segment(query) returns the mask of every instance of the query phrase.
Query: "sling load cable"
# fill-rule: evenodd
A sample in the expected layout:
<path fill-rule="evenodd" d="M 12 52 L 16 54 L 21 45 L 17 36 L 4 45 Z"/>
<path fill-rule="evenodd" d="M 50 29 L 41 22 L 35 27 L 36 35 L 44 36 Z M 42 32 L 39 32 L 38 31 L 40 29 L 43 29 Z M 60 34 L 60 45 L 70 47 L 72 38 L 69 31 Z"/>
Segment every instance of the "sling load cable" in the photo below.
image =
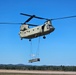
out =
<path fill-rule="evenodd" d="M 30 44 L 30 59 L 33 59 L 31 58 L 33 53 L 32 41 L 31 39 Z"/>
<path fill-rule="evenodd" d="M 39 36 L 38 43 L 37 49 L 34 55 L 33 49 L 32 40 L 30 42 L 30 58 L 32 59 L 33 58 L 37 58 L 39 56 L 39 52 L 40 42 L 40 38 Z"/>
<path fill-rule="evenodd" d="M 31 39 L 30 44 L 30 59 L 36 58 L 35 57 L 36 52 L 34 55 L 33 48 L 33 44 L 32 46 L 33 43 Z"/>
<path fill-rule="evenodd" d="M 36 57 L 39 57 L 39 53 L 40 49 L 39 51 L 40 47 L 40 36 L 38 40 L 38 45 L 36 53 Z"/>

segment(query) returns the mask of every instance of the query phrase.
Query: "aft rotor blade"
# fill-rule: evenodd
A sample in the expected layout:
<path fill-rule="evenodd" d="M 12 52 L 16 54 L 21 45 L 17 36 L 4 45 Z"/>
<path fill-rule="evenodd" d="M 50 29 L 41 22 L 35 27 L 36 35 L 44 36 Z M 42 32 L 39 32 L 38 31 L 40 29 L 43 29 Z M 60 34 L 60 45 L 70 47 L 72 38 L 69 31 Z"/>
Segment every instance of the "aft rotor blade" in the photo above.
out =
<path fill-rule="evenodd" d="M 50 19 L 39 17 L 35 15 L 23 14 L 25 13 L 19 13 L 22 15 L 28 16 L 32 17 L 32 15 L 34 19 L 35 18 L 46 20 L 50 20 Z"/>
<path fill-rule="evenodd" d="M 22 15 L 27 16 L 31 16 L 33 15 L 23 14 L 25 13 L 19 13 Z"/>
<path fill-rule="evenodd" d="M 31 20 L 35 15 L 31 15 L 33 16 L 29 16 L 31 17 L 25 21 L 24 24 L 25 24 Z"/>
<path fill-rule="evenodd" d="M 64 19 L 71 18 L 75 18 L 76 16 L 75 14 L 74 16 L 70 16 L 58 18 L 50 19 L 53 20 L 57 20 Z"/>
<path fill-rule="evenodd" d="M 51 20 L 49 19 L 40 17 L 36 16 L 35 17 L 35 18 L 47 20 Z"/>

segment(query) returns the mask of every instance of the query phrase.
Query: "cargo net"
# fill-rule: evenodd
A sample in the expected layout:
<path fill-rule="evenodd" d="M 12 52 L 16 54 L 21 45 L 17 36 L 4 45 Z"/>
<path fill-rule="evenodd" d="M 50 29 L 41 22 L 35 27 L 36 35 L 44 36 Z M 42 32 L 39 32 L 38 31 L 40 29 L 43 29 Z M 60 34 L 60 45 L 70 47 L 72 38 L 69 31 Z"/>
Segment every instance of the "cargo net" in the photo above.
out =
<path fill-rule="evenodd" d="M 38 39 L 37 49 L 35 50 L 33 50 L 33 43 L 31 39 L 30 43 L 30 58 L 29 63 L 37 62 L 40 61 L 39 55 L 40 43 L 40 36 Z M 36 42 L 37 42 L 37 41 L 36 40 Z M 35 46 L 34 45 L 34 47 L 35 47 Z"/>

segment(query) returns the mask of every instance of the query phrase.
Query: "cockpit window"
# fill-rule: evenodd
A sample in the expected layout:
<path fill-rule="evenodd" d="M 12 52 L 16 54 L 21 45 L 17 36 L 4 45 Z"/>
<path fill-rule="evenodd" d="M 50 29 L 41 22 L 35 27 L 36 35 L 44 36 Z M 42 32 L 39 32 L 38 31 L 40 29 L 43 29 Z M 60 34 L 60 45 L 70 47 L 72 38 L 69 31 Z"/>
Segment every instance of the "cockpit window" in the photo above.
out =
<path fill-rule="evenodd" d="M 50 29 L 52 25 L 47 25 L 47 29 Z"/>

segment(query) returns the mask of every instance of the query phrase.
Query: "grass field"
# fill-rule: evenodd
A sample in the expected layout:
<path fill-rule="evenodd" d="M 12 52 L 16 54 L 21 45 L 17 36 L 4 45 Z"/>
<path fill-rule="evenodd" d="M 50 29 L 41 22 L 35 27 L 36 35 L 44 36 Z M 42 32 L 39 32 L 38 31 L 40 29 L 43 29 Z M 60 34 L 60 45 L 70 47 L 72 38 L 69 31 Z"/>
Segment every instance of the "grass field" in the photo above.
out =
<path fill-rule="evenodd" d="M 0 73 L 0 75 L 69 75 L 69 74 L 24 74 L 12 73 Z M 73 75 L 71 73 L 70 75 Z M 75 75 L 76 75 L 76 74 L 75 73 Z"/>
<path fill-rule="evenodd" d="M 0 75 L 59 75 L 57 74 L 24 74 L 12 73 L 0 73 Z"/>

